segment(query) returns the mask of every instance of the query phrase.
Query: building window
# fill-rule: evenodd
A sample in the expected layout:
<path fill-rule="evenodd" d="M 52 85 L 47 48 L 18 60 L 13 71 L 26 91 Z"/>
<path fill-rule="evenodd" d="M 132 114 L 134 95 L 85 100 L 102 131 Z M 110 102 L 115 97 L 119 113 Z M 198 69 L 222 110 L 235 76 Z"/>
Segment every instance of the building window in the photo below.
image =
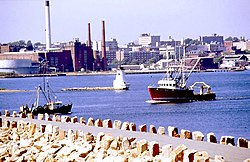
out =
<path fill-rule="evenodd" d="M 55 57 L 55 65 L 59 64 L 58 63 L 58 57 Z"/>
<path fill-rule="evenodd" d="M 50 64 L 53 65 L 55 64 L 54 59 L 54 57 L 50 57 Z"/>

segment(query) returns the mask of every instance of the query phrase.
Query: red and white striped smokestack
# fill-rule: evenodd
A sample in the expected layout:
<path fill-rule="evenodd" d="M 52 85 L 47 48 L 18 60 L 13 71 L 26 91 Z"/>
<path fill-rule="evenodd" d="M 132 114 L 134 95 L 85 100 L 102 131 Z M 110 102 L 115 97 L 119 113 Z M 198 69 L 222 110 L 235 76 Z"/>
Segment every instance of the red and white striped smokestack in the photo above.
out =
<path fill-rule="evenodd" d="M 50 14 L 49 1 L 45 1 L 45 16 L 46 32 L 46 50 L 49 50 L 51 46 L 51 34 L 50 19 Z"/>
<path fill-rule="evenodd" d="M 90 23 L 88 23 L 88 46 L 91 47 L 92 46 L 91 43 L 91 34 Z"/>
<path fill-rule="evenodd" d="M 106 71 L 107 69 L 106 53 L 105 36 L 105 22 L 103 19 L 102 24 L 102 58 L 103 70 Z"/>

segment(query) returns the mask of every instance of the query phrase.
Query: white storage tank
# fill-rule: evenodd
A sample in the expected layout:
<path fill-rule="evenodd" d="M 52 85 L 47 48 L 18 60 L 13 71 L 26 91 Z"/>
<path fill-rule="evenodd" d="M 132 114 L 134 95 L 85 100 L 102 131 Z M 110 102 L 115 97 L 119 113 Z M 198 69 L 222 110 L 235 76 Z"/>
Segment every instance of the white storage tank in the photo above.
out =
<path fill-rule="evenodd" d="M 28 59 L 15 59 L 11 60 L 0 60 L 0 72 L 8 73 L 12 73 L 13 72 L 19 74 L 25 74 L 38 73 L 39 71 L 39 66 L 35 65 L 36 66 L 32 65 L 32 60 Z"/>

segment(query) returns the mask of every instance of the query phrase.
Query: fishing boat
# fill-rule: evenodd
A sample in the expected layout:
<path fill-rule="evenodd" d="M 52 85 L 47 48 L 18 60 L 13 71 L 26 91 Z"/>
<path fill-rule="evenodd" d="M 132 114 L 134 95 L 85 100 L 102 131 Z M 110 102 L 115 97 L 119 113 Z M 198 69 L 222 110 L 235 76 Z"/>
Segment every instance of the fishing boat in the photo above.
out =
<path fill-rule="evenodd" d="M 58 113 L 63 114 L 67 114 L 71 112 L 72 104 L 72 103 L 67 104 L 63 104 L 62 101 L 58 100 L 57 96 L 54 93 L 50 87 L 48 81 L 47 82 L 47 86 L 43 88 L 39 85 L 38 84 L 36 95 L 36 99 L 34 103 L 29 109 L 28 105 L 20 107 L 20 112 L 28 113 L 30 112 L 34 115 L 43 114 L 47 113 L 48 114 L 53 114 Z M 43 106 L 39 104 L 40 96 L 41 92 L 44 98 L 45 98 L 46 102 Z M 52 98 L 53 96 L 53 100 Z"/>
<path fill-rule="evenodd" d="M 128 90 L 129 88 L 130 83 L 129 85 L 129 83 L 125 81 L 125 73 L 122 67 L 121 66 L 117 69 L 116 76 L 116 77 L 114 81 L 113 82 L 113 87 L 114 89 L 123 90 Z"/>
<path fill-rule="evenodd" d="M 175 103 L 190 102 L 195 101 L 210 100 L 214 100 L 216 96 L 214 92 L 212 94 L 210 86 L 204 83 L 205 84 L 199 88 L 203 88 L 202 89 L 201 93 L 198 94 L 194 93 L 194 88 L 196 84 L 193 85 L 193 87 L 187 87 L 186 83 L 192 72 L 197 65 L 200 60 L 198 57 L 197 61 L 187 76 L 185 75 L 184 62 L 183 60 L 179 66 L 172 67 L 168 67 L 166 75 L 161 79 L 158 81 L 157 86 L 148 86 L 148 90 L 151 98 L 151 100 L 146 102 L 153 103 Z M 203 90 L 207 87 L 207 91 L 205 94 Z"/>

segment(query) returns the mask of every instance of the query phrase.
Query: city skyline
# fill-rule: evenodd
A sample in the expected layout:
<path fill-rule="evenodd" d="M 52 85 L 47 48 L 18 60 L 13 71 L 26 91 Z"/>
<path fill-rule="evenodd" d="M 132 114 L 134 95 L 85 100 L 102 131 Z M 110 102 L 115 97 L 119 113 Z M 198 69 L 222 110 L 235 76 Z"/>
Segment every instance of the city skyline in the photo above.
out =
<path fill-rule="evenodd" d="M 232 36 L 240 37 L 245 36 L 248 40 L 250 36 L 248 28 L 250 22 L 246 19 L 249 13 L 248 8 L 250 1 L 244 0 L 235 1 L 233 0 L 210 1 L 184 0 L 178 3 L 168 0 L 147 1 L 139 0 L 135 1 L 127 0 L 116 1 L 108 0 L 101 1 L 93 0 L 82 1 L 78 0 L 68 1 L 50 0 L 51 28 L 52 38 L 52 42 L 66 42 L 78 38 L 82 41 L 87 41 L 87 31 L 88 23 L 91 22 L 91 30 L 92 40 L 101 40 L 101 23 L 104 19 L 106 23 L 106 37 L 108 41 L 111 38 L 116 38 L 119 44 L 125 44 L 135 40 L 143 33 L 151 33 L 151 35 L 160 35 L 162 40 L 167 40 L 169 35 L 178 40 L 185 38 L 198 38 L 199 36 L 210 35 L 216 33 L 225 37 Z M 0 40 L 1 44 L 19 40 L 30 40 L 34 43 L 39 42 L 45 43 L 45 0 L 36 1 L 28 0 L 19 1 L 17 0 L 0 0 L 0 11 L 1 15 L 0 20 L 2 22 Z"/>

